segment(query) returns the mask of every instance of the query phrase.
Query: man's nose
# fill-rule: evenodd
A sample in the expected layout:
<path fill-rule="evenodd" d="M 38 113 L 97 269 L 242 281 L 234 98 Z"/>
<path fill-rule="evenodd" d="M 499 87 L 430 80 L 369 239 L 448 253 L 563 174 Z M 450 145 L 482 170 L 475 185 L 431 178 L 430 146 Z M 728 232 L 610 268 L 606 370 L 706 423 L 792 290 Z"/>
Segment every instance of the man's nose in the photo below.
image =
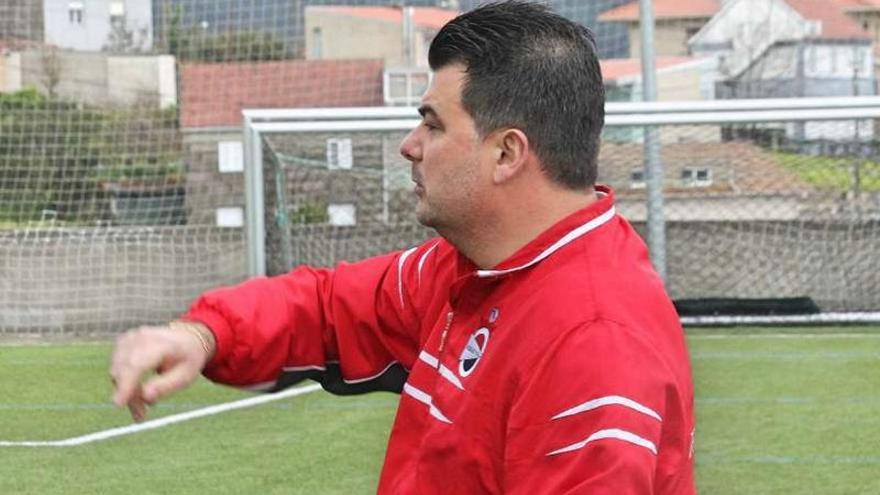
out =
<path fill-rule="evenodd" d="M 408 133 L 401 142 L 399 150 L 401 155 L 407 160 L 411 162 L 419 161 L 421 155 L 420 146 L 416 137 L 416 133 L 417 129 L 414 129 Z"/>

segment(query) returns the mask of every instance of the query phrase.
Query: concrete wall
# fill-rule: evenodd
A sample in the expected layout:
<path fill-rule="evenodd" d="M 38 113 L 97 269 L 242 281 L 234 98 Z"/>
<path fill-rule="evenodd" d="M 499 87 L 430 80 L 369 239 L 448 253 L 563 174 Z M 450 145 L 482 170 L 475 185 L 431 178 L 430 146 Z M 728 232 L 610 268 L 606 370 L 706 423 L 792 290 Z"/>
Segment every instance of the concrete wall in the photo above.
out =
<path fill-rule="evenodd" d="M 166 108 L 176 104 L 177 92 L 175 76 L 176 72 L 174 56 L 168 55 L 158 56 L 113 56 L 107 58 L 108 90 L 108 97 L 111 101 L 121 103 L 132 103 L 145 100 L 150 101 L 162 108 Z"/>
<path fill-rule="evenodd" d="M 155 228 L 110 228 L 0 231 L 0 334 L 35 333 L 77 335 L 117 333 L 138 325 L 168 321 L 183 311 L 197 295 L 211 288 L 236 284 L 247 278 L 246 245 L 241 229 L 222 229 L 199 226 Z M 806 296 L 813 298 L 824 311 L 876 311 L 880 306 L 880 278 L 876 269 L 876 254 L 880 249 L 880 221 L 725 221 L 671 221 L 667 224 L 668 290 L 672 298 L 729 297 L 753 298 Z M 435 235 L 412 221 L 388 225 L 366 224 L 350 228 L 312 224 L 293 227 L 290 238 L 293 263 L 328 267 L 342 260 L 352 261 L 396 249 L 408 248 Z M 288 267 L 279 266 L 277 253 L 269 253 L 270 273 L 284 272 Z M 644 235 L 644 223 L 636 223 L 636 229 Z"/>
<path fill-rule="evenodd" d="M 177 99 L 176 76 L 174 57 L 169 55 L 141 56 L 116 56 L 98 52 L 79 52 L 47 49 L 20 52 L 17 75 L 20 81 L 19 88 L 23 86 L 33 86 L 49 93 L 48 82 L 52 74 L 56 74 L 58 82 L 54 89 L 55 94 L 63 98 L 98 105 L 121 105 L 144 104 L 164 108 L 174 105 Z M 7 68 L 7 80 L 16 76 Z M 16 68 L 11 62 L 7 67 Z"/>
<path fill-rule="evenodd" d="M 724 222 L 672 222 L 667 224 L 668 290 L 673 298 L 735 297 L 746 298 L 811 297 L 823 311 L 876 311 L 880 306 L 880 280 L 876 268 L 876 253 L 880 251 L 880 223 L 816 222 L 728 221 Z"/>
<path fill-rule="evenodd" d="M 12 92 L 21 88 L 20 73 L 20 55 L 17 53 L 0 53 L 0 92 Z"/>
<path fill-rule="evenodd" d="M 246 278 L 246 247 L 241 231 L 200 227 L 169 227 L 165 228 L 103 228 L 24 230 L 0 232 L 0 333 L 64 333 L 71 334 L 116 333 L 137 325 L 167 321 L 182 312 L 198 294 L 209 288 L 238 283 Z"/>

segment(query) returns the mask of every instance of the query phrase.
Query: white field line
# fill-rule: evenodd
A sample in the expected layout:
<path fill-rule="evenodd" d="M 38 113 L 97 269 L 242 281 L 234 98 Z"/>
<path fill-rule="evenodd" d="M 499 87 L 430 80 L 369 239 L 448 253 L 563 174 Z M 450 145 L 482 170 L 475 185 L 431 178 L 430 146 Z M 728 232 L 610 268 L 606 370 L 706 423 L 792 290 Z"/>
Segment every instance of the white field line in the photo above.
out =
<path fill-rule="evenodd" d="M 75 342 L 57 341 L 17 340 L 13 339 L 5 341 L 0 338 L 0 347 L 10 347 L 14 348 L 21 347 L 54 347 L 58 346 L 73 347 L 87 347 L 110 346 L 113 342 L 112 340 L 98 341 L 73 341 Z"/>
<path fill-rule="evenodd" d="M 321 389 L 320 384 L 313 384 L 276 393 L 263 395 L 215 405 L 204 408 L 159 418 L 141 423 L 120 427 L 62 440 L 48 441 L 0 441 L 0 447 L 64 447 L 77 446 L 150 430 L 206 416 L 214 415 L 229 411 L 251 407 L 270 402 L 313 392 Z"/>
<path fill-rule="evenodd" d="M 766 465 L 785 465 L 789 464 L 813 466 L 820 465 L 880 465 L 880 456 L 827 456 L 823 455 L 801 456 L 762 455 L 742 456 L 723 456 L 697 453 L 698 462 L 705 465 L 759 464 Z"/>

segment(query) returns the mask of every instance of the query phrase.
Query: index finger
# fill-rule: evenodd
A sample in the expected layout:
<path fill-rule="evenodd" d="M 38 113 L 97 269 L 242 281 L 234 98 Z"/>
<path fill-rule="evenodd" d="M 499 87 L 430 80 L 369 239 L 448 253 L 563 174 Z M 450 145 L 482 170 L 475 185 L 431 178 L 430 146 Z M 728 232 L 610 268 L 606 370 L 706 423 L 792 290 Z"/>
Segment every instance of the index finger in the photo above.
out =
<path fill-rule="evenodd" d="M 146 344 L 137 346 L 133 334 L 128 334 L 119 339 L 113 353 L 110 375 L 114 386 L 114 391 L 112 399 L 115 405 L 122 407 L 130 403 L 140 387 L 140 380 L 144 374 L 153 370 L 158 366 L 157 355 L 153 350 L 152 346 Z"/>

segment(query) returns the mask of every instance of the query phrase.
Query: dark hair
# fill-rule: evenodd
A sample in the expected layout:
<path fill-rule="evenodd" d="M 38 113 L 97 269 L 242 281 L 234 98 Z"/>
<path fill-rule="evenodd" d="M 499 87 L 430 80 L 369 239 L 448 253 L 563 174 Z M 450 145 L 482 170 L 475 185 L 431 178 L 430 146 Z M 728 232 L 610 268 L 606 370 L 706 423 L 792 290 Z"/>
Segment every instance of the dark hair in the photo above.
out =
<path fill-rule="evenodd" d="M 588 29 L 561 16 L 538 4 L 516 0 L 483 6 L 458 16 L 442 28 L 431 43 L 428 60 L 433 71 L 454 64 L 464 64 L 467 75 L 462 91 L 462 105 L 475 121 L 478 132 L 484 136 L 502 127 L 516 127 L 525 133 L 551 179 L 574 190 L 595 184 L 597 172 L 597 159 L 601 130 L 604 123 L 604 89 L 593 36 Z"/>

